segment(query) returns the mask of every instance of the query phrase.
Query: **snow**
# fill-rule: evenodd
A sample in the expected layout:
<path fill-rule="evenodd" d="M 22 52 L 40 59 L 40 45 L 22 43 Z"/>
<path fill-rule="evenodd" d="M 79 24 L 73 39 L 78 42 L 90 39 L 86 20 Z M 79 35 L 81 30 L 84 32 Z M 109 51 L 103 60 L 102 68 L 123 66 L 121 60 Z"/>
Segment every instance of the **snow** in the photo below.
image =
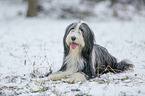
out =
<path fill-rule="evenodd" d="M 123 59 L 127 59 L 133 62 L 135 66 L 134 71 L 127 71 L 123 73 L 117 74 L 110 74 L 112 73 L 105 74 L 100 76 L 102 77 L 89 80 L 82 84 L 81 83 L 71 84 L 68 83 L 67 80 L 53 81 L 48 81 L 47 77 L 43 78 L 39 78 L 38 76 L 43 75 L 49 72 L 50 66 L 54 73 L 61 67 L 63 56 L 63 44 L 62 42 L 65 29 L 69 23 L 70 24 L 77 19 L 56 19 L 47 17 L 39 16 L 41 17 L 27 18 L 25 17 L 25 13 L 27 8 L 25 3 L 18 2 L 20 4 L 11 3 L 0 1 L 0 7 L 1 5 L 0 14 L 0 95 L 19 95 L 23 96 L 30 95 L 49 95 L 53 96 L 60 95 L 68 95 L 66 96 L 77 95 L 109 96 L 118 95 L 145 95 L 145 63 L 145 37 L 145 18 L 137 16 L 134 16 L 134 19 L 130 21 L 123 21 L 110 18 L 110 20 L 94 19 L 88 19 L 86 20 L 94 32 L 95 36 L 96 42 L 97 43 L 107 48 L 110 53 L 114 56 L 118 58 L 119 62 Z M 31 75 L 33 72 L 36 76 L 35 78 Z M 101 2 L 100 9 L 104 8 Z M 21 11 L 22 15 L 17 14 Z M 97 14 L 102 14 L 98 12 Z"/>

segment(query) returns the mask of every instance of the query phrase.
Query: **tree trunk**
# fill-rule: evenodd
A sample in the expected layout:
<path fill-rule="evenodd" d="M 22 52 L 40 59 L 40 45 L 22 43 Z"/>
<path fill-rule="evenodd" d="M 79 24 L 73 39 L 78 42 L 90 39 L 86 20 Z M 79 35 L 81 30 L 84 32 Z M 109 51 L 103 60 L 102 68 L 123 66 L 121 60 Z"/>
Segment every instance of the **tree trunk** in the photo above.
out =
<path fill-rule="evenodd" d="M 111 7 L 118 1 L 116 0 L 111 0 Z"/>
<path fill-rule="evenodd" d="M 37 16 L 38 10 L 38 1 L 36 0 L 28 0 L 28 4 L 27 17 L 30 17 Z"/>

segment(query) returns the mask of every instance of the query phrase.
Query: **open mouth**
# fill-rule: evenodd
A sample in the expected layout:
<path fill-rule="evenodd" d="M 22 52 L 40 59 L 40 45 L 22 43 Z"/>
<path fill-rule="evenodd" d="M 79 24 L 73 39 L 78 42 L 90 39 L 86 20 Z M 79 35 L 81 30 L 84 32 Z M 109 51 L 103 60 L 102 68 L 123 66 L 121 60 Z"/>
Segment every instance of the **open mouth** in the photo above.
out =
<path fill-rule="evenodd" d="M 70 49 L 75 49 L 76 48 L 78 44 L 74 42 L 72 42 L 70 46 L 72 48 Z"/>

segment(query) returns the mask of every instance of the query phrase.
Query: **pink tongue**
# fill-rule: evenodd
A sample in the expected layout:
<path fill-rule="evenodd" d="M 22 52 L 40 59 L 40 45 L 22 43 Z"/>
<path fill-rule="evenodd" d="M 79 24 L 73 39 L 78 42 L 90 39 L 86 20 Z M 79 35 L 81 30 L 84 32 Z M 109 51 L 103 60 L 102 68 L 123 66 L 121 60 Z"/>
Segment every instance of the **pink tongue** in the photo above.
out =
<path fill-rule="evenodd" d="M 76 48 L 77 44 L 75 43 L 71 43 L 71 48 L 74 49 Z"/>

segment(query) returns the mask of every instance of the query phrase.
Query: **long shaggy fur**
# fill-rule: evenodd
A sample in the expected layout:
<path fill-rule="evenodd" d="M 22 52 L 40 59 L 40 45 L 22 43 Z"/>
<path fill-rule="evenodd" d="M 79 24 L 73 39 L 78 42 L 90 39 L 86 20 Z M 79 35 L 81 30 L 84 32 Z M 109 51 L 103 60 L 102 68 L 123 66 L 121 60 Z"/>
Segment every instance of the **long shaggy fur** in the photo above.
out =
<path fill-rule="evenodd" d="M 71 24 L 67 27 L 63 38 L 64 52 L 63 64 L 59 71 L 55 73 L 50 75 L 49 78 L 51 80 L 55 80 L 64 78 L 69 77 L 72 82 L 82 82 L 86 80 L 86 79 L 93 78 L 107 72 L 111 72 L 109 71 L 116 73 L 123 72 L 121 71 L 127 70 L 133 67 L 133 65 L 124 60 L 120 62 L 117 62 L 117 59 L 108 52 L 107 49 L 97 44 L 95 44 L 94 34 L 86 22 L 85 22 L 79 21 L 81 22 L 76 22 Z M 76 48 L 74 49 L 70 46 L 74 46 L 71 44 L 76 44 Z"/>

